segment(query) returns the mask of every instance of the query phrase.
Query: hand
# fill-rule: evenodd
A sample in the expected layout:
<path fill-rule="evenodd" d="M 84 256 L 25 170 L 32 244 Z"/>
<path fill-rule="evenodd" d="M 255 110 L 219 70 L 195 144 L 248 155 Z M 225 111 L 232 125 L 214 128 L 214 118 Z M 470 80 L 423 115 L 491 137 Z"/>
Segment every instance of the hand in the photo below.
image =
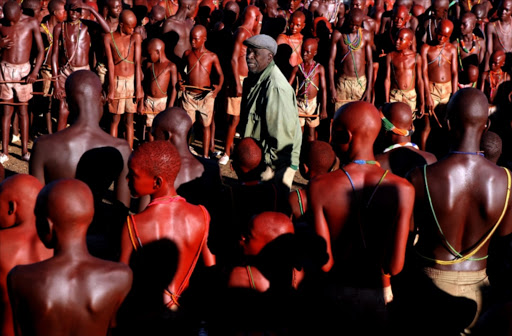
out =
<path fill-rule="evenodd" d="M 391 286 L 386 286 L 388 287 L 384 287 L 383 290 L 384 303 L 387 305 L 389 303 L 393 301 L 393 297 L 392 288 Z"/>
<path fill-rule="evenodd" d="M 331 87 L 331 102 L 335 104 L 336 102 L 337 104 L 337 94 L 336 89 Z"/>
<path fill-rule="evenodd" d="M 425 109 L 423 104 L 422 104 L 419 111 L 419 116 L 416 118 L 420 119 L 424 117 L 425 113 Z"/>
<path fill-rule="evenodd" d="M 114 98 L 115 94 L 114 89 L 109 89 L 107 96 L 107 101 L 108 103 L 112 103 L 114 100 Z"/>
<path fill-rule="evenodd" d="M 429 95 L 428 94 L 427 100 L 426 107 L 429 114 L 430 115 L 434 108 L 434 103 L 431 96 Z"/>
<path fill-rule="evenodd" d="M 58 85 L 56 85 L 55 88 L 53 97 L 58 100 L 62 100 L 64 95 L 64 90 Z"/>
<path fill-rule="evenodd" d="M 293 182 L 295 176 L 296 170 L 290 167 L 287 167 L 283 175 L 283 179 L 282 180 L 283 184 L 287 186 L 291 189 Z"/>
<path fill-rule="evenodd" d="M 212 98 L 216 98 L 221 88 L 219 85 L 213 85 L 214 90 L 212 91 L 211 96 Z"/>
<path fill-rule="evenodd" d="M 142 89 L 140 88 L 139 87 L 136 91 L 136 101 L 137 103 L 143 100 L 144 98 L 144 93 Z"/>
<path fill-rule="evenodd" d="M 243 92 L 243 88 L 241 84 L 239 83 L 237 83 L 236 86 L 236 97 L 241 97 Z"/>
<path fill-rule="evenodd" d="M 266 181 L 271 180 L 274 176 L 275 173 L 273 169 L 269 166 L 267 166 L 265 171 L 262 173 L 261 174 L 261 179 L 262 181 Z"/>
<path fill-rule="evenodd" d="M 28 84 L 34 83 L 37 78 L 37 74 L 33 73 L 29 74 L 26 78 L 26 83 L 30 83 Z"/>
<path fill-rule="evenodd" d="M 146 114 L 145 112 L 144 103 L 142 102 L 137 104 L 137 114 L 141 115 L 145 115 Z"/>
<path fill-rule="evenodd" d="M 178 90 L 179 91 L 185 91 L 185 88 L 183 86 L 185 82 L 182 80 L 181 80 L 177 82 Z"/>
<path fill-rule="evenodd" d="M 371 94 L 368 93 L 368 91 L 365 91 L 365 92 L 361 99 L 359 100 L 361 101 L 370 102 L 371 104 Z"/>
<path fill-rule="evenodd" d="M 79 9 L 91 10 L 93 8 L 85 3 L 86 2 L 80 1 L 78 1 L 74 3 L 71 8 L 72 9 L 74 10 Z"/>
<path fill-rule="evenodd" d="M 14 44 L 10 37 L 9 36 L 5 36 L 7 37 L 0 38 L 0 48 L 5 49 L 10 49 L 13 45 Z"/>
<path fill-rule="evenodd" d="M 327 112 L 325 107 L 323 107 L 320 114 L 320 120 L 322 120 L 328 118 Z"/>

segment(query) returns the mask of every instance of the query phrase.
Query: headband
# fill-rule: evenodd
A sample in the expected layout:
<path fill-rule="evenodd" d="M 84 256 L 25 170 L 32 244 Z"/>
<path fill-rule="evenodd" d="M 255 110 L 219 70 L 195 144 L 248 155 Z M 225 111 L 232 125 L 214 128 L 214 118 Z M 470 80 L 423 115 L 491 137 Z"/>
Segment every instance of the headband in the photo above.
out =
<path fill-rule="evenodd" d="M 403 136 L 411 136 L 414 132 L 414 125 L 412 125 L 412 129 L 410 130 L 399 129 L 384 116 L 382 112 L 380 112 L 382 123 L 383 126 L 386 131 L 390 131 L 394 133 L 395 134 Z"/>

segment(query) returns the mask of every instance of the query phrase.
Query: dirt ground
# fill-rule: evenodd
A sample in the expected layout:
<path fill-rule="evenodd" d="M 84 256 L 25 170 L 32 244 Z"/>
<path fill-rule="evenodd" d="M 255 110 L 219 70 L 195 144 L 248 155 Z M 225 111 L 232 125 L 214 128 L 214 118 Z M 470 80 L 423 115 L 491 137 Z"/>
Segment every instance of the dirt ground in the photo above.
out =
<path fill-rule="evenodd" d="M 17 141 L 9 145 L 9 160 L 3 164 L 6 172 L 6 177 L 10 176 L 17 173 L 23 173 L 28 174 L 29 171 L 27 162 L 21 160 L 21 141 Z M 228 184 L 233 183 L 233 180 L 237 179 L 235 172 L 231 168 L 229 163 L 226 165 L 220 165 L 221 172 L 224 182 Z M 301 176 L 299 171 L 297 171 L 292 189 L 301 188 L 307 184 L 307 181 Z M 216 139 L 221 137 L 216 136 L 215 144 L 217 150 L 221 151 L 225 150 L 222 146 L 222 140 Z M 193 148 L 200 153 L 202 152 L 202 143 L 198 141 L 193 142 Z M 30 141 L 28 145 L 29 151 L 31 151 L 33 143 Z"/>

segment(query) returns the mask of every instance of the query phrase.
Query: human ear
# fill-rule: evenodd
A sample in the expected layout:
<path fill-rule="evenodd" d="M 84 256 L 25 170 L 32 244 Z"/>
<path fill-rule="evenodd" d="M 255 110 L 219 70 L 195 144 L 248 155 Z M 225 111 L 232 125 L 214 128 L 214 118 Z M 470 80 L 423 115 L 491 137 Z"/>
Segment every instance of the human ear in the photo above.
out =
<path fill-rule="evenodd" d="M 17 204 L 16 202 L 11 200 L 11 201 L 8 202 L 8 215 L 11 215 L 15 213 L 17 208 Z"/>

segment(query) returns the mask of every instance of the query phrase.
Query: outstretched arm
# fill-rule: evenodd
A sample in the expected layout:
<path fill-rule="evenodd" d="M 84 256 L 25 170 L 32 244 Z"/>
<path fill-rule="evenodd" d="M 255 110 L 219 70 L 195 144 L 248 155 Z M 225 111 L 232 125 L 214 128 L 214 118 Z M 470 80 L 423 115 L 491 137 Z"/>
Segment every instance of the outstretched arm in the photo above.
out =
<path fill-rule="evenodd" d="M 35 64 L 32 71 L 26 79 L 27 83 L 32 83 L 36 80 L 39 73 L 39 70 L 44 60 L 44 45 L 42 39 L 41 34 L 38 23 L 36 19 L 31 19 L 30 22 L 31 30 L 33 35 L 33 39 L 36 45 L 37 51 L 37 55 Z"/>
<path fill-rule="evenodd" d="M 110 27 L 106 21 L 93 7 L 88 5 L 81 1 L 77 1 L 75 6 L 76 8 L 80 8 L 88 10 L 92 13 L 95 18 L 97 22 L 101 27 L 103 31 L 103 32 L 107 34 L 111 32 L 111 31 Z"/>

